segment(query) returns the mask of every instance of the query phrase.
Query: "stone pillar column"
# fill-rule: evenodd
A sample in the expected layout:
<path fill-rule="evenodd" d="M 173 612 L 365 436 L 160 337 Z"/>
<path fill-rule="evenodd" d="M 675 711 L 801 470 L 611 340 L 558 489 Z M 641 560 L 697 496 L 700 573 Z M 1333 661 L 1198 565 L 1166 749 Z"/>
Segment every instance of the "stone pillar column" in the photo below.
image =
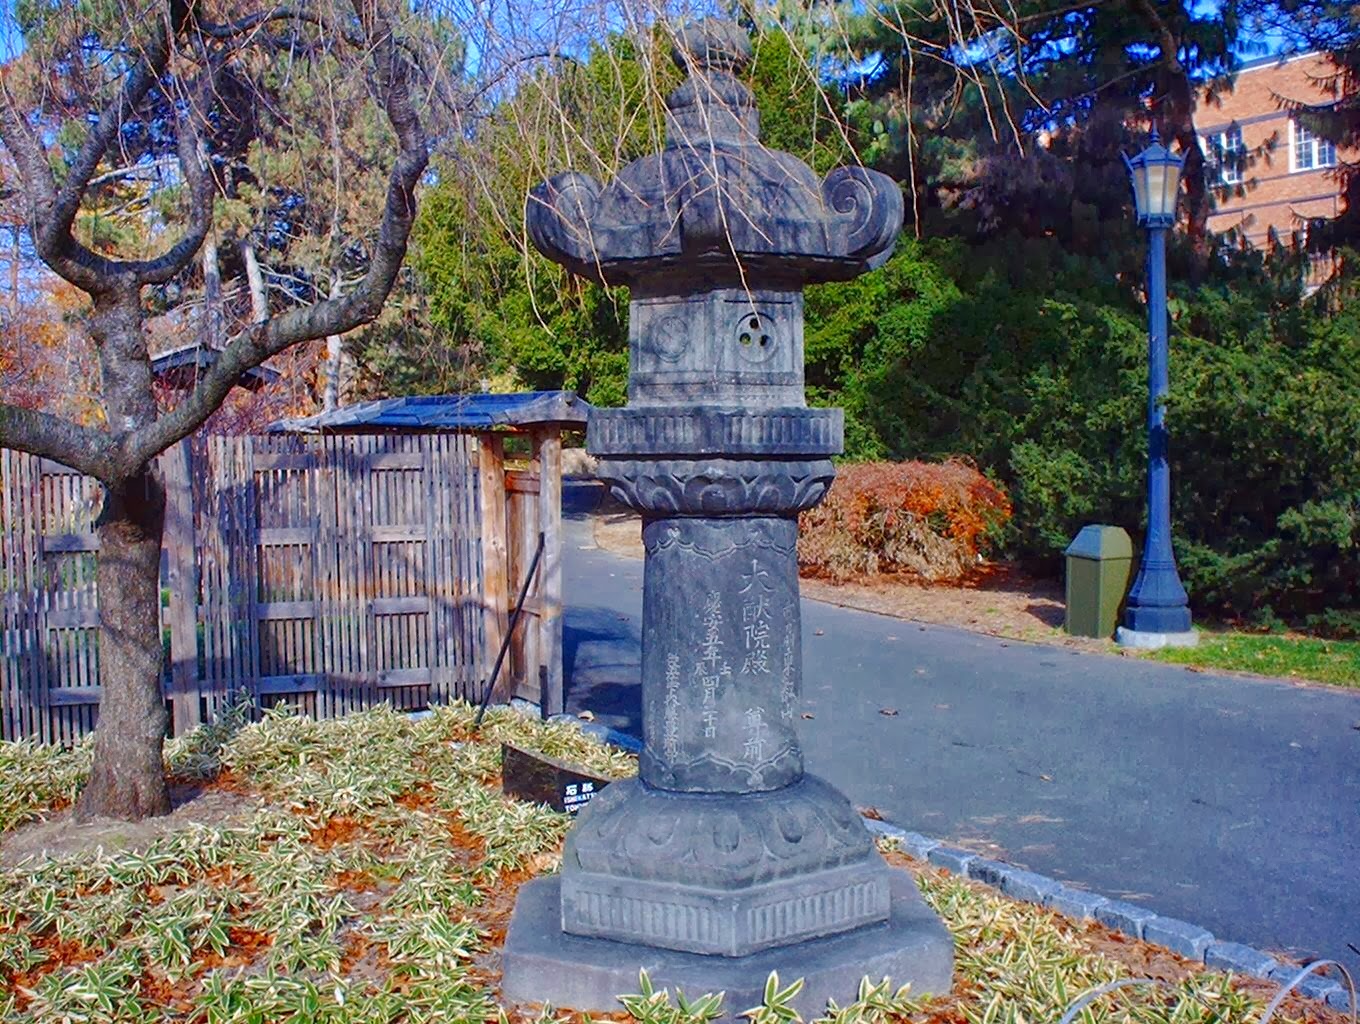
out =
<path fill-rule="evenodd" d="M 848 1002 L 865 974 L 934 992 L 949 988 L 953 944 L 905 877 L 889 870 L 847 797 L 805 771 L 797 734 L 802 668 L 796 546 L 798 513 L 820 501 L 835 475 L 830 457 L 842 451 L 841 411 L 806 408 L 803 389 L 803 284 L 854 277 L 886 260 L 902 222 L 902 198 L 894 182 L 858 167 L 835 171 L 821 182 L 798 160 L 760 147 L 754 98 L 735 75 L 750 57 L 749 40 L 729 22 L 707 22 L 678 32 L 676 59 L 691 77 L 668 98 L 667 149 L 631 164 L 607 187 L 579 174 L 560 175 L 536 190 L 528 222 L 535 243 L 549 256 L 592 280 L 631 286 L 629 406 L 592 413 L 587 442 L 615 496 L 641 514 L 646 552 L 642 672 L 644 745 L 638 779 L 612 784 L 583 811 L 566 842 L 560 878 L 526 886 L 506 938 L 504 994 L 584 1010 L 609 1010 L 645 965 L 658 986 L 728 992 L 737 1013 L 751 1004 L 770 969 L 807 979 L 801 1009 L 815 1016 L 829 996 Z"/>
<path fill-rule="evenodd" d="M 774 790 L 798 781 L 804 772 L 795 724 L 801 686 L 800 634 L 796 566 L 797 522 L 788 517 L 692 518 L 676 516 L 649 520 L 642 531 L 646 554 L 644 617 L 655 626 L 643 649 L 643 724 L 645 744 L 640 766 L 642 780 L 655 788 L 698 793 L 744 793 Z"/>
<path fill-rule="evenodd" d="M 723 460 L 617 461 L 604 457 L 600 471 L 617 497 L 641 513 L 646 553 L 642 673 L 644 746 L 640 775 L 648 785 L 683 793 L 745 793 L 777 789 L 801 779 L 803 766 L 796 728 L 802 681 L 801 637 L 796 549 L 797 513 L 820 500 L 835 473 L 830 460 Z"/>

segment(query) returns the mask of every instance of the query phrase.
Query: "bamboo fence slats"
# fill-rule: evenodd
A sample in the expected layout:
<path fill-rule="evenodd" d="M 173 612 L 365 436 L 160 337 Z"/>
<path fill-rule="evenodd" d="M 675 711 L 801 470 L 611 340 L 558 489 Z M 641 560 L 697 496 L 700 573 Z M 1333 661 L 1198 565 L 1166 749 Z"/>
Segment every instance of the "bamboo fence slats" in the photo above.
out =
<path fill-rule="evenodd" d="M 164 689 L 176 735 L 212 718 L 243 697 L 258 710 L 286 702 L 313 716 L 332 717 L 382 702 L 415 709 L 459 698 L 479 700 L 509 619 L 510 604 L 543 530 L 552 532 L 513 647 L 510 671 L 496 690 L 542 702 L 546 683 L 552 711 L 560 710 L 560 447 L 555 429 L 534 432 L 533 471 L 507 473 L 500 435 L 465 433 L 217 437 L 177 446 L 159 459 L 168 502 L 162 562 L 162 628 L 166 652 Z M 99 689 L 96 515 L 103 497 L 97 482 L 48 461 L 0 448 L 0 737 L 72 743 L 95 727 Z"/>

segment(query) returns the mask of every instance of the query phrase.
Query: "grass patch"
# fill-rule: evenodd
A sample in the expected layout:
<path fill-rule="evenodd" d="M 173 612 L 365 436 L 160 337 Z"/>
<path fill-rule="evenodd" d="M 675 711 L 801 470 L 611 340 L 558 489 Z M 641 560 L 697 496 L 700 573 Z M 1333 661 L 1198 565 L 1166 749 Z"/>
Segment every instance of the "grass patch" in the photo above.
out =
<path fill-rule="evenodd" d="M 569 819 L 544 807 L 507 800 L 499 792 L 499 744 L 507 740 L 617 776 L 636 770 L 632 758 L 597 744 L 570 724 L 538 723 L 508 711 L 493 711 L 479 736 L 470 732 L 473 708 L 459 704 L 417 721 L 382 708 L 327 723 L 272 714 L 257 724 L 190 735 L 167 751 L 174 770 L 260 796 L 266 804 L 248 820 L 221 826 L 194 824 L 156 837 L 137 850 L 95 850 L 0 871 L 0 1021 L 183 1022 L 188 1024 L 459 1021 L 486 1024 L 583 1024 L 581 1017 L 498 1005 L 495 962 L 519 883 L 556 867 Z M 1088 924 L 1078 924 L 890 852 L 890 860 L 912 872 L 926 899 L 942 916 L 958 943 L 955 992 L 930 1001 L 873 979 L 849 1005 L 827 1009 L 829 1024 L 1020 1024 L 1055 1021 L 1078 993 L 1114 978 L 1154 973 L 1171 981 L 1164 990 L 1128 989 L 1102 999 L 1081 1014 L 1080 1024 L 1249 1024 L 1258 1020 L 1271 989 L 1258 981 L 1244 985 Z M 15 793 L 0 832 L 67 801 L 86 771 L 89 751 L 0 744 L 0 793 Z M 693 994 L 683 1003 L 642 980 L 617 1020 L 661 1024 L 706 1024 L 718 1002 Z M 797 980 L 786 978 L 768 985 L 766 1006 L 749 1014 L 754 1024 L 788 1024 L 787 999 Z M 1308 1004 L 1290 1003 L 1289 1022 L 1340 1020 Z"/>
<path fill-rule="evenodd" d="M 1278 677 L 1322 682 L 1360 688 L 1360 642 L 1318 639 L 1291 635 L 1202 632 L 1197 646 L 1192 648 L 1166 648 L 1152 652 L 1148 656 L 1163 662 L 1231 671 L 1242 671 Z"/>

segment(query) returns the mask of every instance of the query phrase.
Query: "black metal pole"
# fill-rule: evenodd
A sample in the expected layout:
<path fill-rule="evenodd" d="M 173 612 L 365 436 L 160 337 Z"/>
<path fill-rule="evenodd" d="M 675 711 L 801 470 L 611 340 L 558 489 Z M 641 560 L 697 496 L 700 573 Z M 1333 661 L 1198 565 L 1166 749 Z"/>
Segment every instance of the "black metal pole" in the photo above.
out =
<path fill-rule="evenodd" d="M 1167 448 L 1166 403 L 1169 388 L 1167 296 L 1165 262 L 1167 228 L 1153 225 L 1149 230 L 1148 291 L 1149 324 L 1148 433 L 1148 473 L 1147 482 L 1148 524 L 1138 576 L 1127 598 L 1124 625 L 1131 632 L 1157 634 L 1185 634 L 1191 630 L 1191 617 L 1186 593 L 1178 575 L 1171 540 L 1170 503 L 1170 477 Z"/>

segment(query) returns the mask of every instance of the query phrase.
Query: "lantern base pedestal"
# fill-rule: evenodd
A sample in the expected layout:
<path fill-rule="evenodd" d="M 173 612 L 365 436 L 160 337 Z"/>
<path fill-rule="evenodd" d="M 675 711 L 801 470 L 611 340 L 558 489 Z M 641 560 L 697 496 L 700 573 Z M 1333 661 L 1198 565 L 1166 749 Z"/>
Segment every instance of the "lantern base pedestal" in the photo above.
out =
<path fill-rule="evenodd" d="M 1116 630 L 1115 639 L 1118 646 L 1139 649 L 1159 649 L 1167 647 L 1192 647 L 1197 645 L 1199 634 L 1193 630 L 1171 633 L 1134 630 L 1121 626 Z"/>
<path fill-rule="evenodd" d="M 766 948 L 790 945 L 885 921 L 890 913 L 890 870 L 849 800 L 824 780 L 807 775 L 780 790 L 739 795 L 679 793 L 651 788 L 638 778 L 611 784 L 584 809 L 565 843 L 561 873 L 562 929 L 572 934 L 696 954 L 740 958 Z"/>
<path fill-rule="evenodd" d="M 520 889 L 503 951 L 502 999 L 507 1003 L 547 1003 L 584 1012 L 622 1012 L 617 996 L 639 991 L 639 970 L 646 970 L 655 989 L 683 990 L 687 997 L 725 991 L 723 1021 L 737 1021 L 744 1010 L 760 1004 L 769 972 L 777 971 L 784 986 L 801 976 L 806 984 L 793 1003 L 805 1021 L 819 1017 L 830 998 L 843 1006 L 855 1000 L 861 979 L 866 976 L 876 983 L 889 976 L 894 987 L 910 983 L 913 994 L 947 993 L 952 987 L 953 940 L 936 914 L 924 903 L 907 871 L 892 871 L 890 920 L 828 937 L 765 950 L 740 958 L 690 953 L 568 934 L 561 930 L 561 879 L 554 877 L 532 880 Z"/>

